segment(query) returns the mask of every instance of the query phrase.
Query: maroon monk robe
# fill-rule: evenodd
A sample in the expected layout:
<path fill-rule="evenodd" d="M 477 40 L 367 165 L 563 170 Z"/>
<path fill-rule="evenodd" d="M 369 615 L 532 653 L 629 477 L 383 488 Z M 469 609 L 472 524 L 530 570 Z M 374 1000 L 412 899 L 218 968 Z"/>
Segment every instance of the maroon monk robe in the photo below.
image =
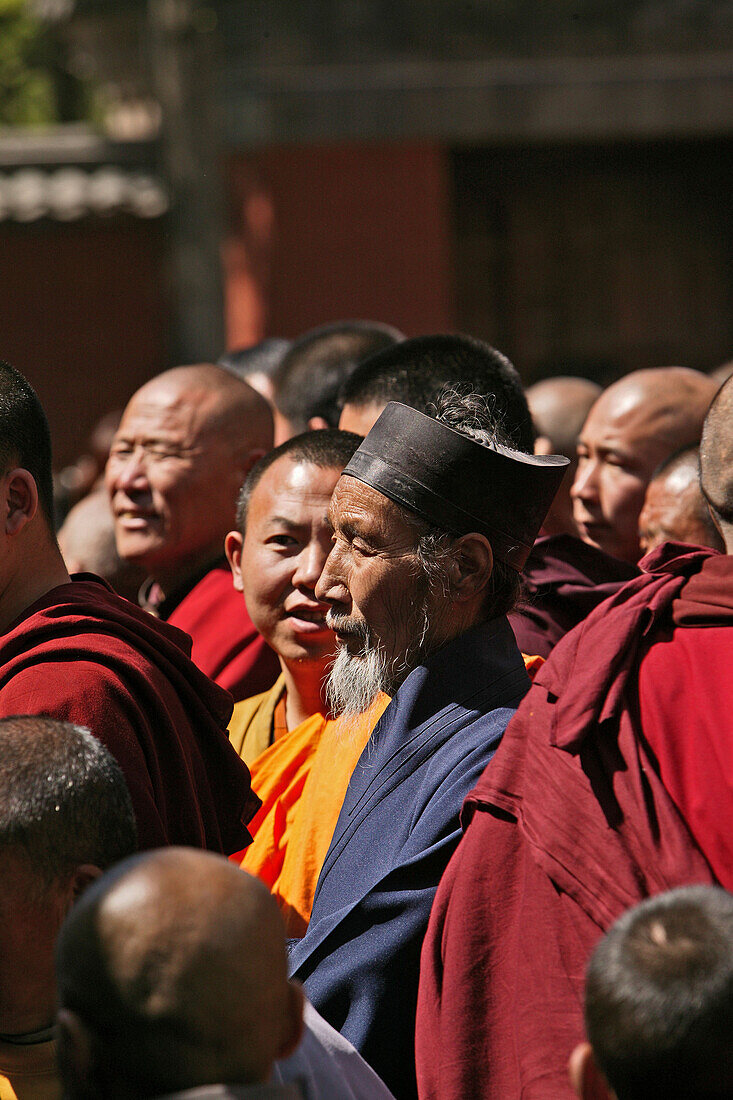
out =
<path fill-rule="evenodd" d="M 669 630 L 676 599 L 713 553 L 666 546 L 644 559 L 648 574 L 631 581 L 557 645 L 510 724 L 495 757 L 463 807 L 464 836 L 439 887 L 423 949 L 416 1040 L 418 1080 L 421 1098 L 452 1100 L 468 1096 L 552 1100 L 573 1095 L 567 1076 L 567 1058 L 583 1036 L 582 1003 L 585 966 L 596 941 L 625 909 L 652 894 L 686 883 L 716 881 L 710 866 L 658 774 L 655 759 L 640 728 L 637 683 L 639 664 L 655 637 Z M 674 715 L 671 729 L 654 731 L 658 739 L 697 736 L 696 710 L 707 705 L 721 721 L 714 682 L 703 699 L 687 696 L 684 709 Z M 731 738 L 729 716 L 721 735 Z M 681 682 L 697 683 L 678 669 Z"/>
<path fill-rule="evenodd" d="M 169 623 L 190 635 L 193 641 L 192 660 L 209 677 L 232 694 L 235 702 L 269 690 L 281 672 L 277 657 L 254 627 L 247 613 L 242 594 L 234 589 L 230 569 L 226 564 L 214 566 L 186 595 L 166 618 Z"/>
<path fill-rule="evenodd" d="M 207 679 L 189 660 L 190 638 L 116 595 L 101 579 L 82 573 L 70 583 L 56 587 L 29 608 L 0 638 L 0 716 L 44 714 L 88 727 L 115 756 L 127 780 L 135 810 L 141 849 L 170 843 L 207 848 L 227 854 L 245 847 L 250 839 L 246 826 L 260 802 L 251 791 L 248 771 L 229 742 L 225 729 L 233 708 L 230 696 Z"/>
<path fill-rule="evenodd" d="M 613 594 L 626 582 L 639 574 L 637 566 L 619 560 L 569 534 L 541 536 L 536 541 L 522 573 L 525 593 L 519 605 L 508 617 L 522 653 L 547 657 L 556 643 L 587 616 L 593 608 Z"/>

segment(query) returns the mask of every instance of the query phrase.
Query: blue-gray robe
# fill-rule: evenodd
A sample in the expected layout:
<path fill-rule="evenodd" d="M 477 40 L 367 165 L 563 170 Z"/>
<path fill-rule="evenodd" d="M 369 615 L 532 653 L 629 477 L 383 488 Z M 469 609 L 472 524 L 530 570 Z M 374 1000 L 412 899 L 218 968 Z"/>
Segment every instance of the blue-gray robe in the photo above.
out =
<path fill-rule="evenodd" d="M 495 750 L 508 722 L 529 686 L 529 678 L 507 620 L 502 617 L 472 629 L 439 650 L 407 677 L 378 723 L 356 766 L 317 885 L 309 929 L 291 950 L 292 975 L 304 983 L 308 997 L 322 1015 L 356 1046 L 398 1098 L 415 1096 L 414 1034 L 420 950 L 437 884 L 461 836 L 459 813 L 464 798 L 475 785 Z"/>

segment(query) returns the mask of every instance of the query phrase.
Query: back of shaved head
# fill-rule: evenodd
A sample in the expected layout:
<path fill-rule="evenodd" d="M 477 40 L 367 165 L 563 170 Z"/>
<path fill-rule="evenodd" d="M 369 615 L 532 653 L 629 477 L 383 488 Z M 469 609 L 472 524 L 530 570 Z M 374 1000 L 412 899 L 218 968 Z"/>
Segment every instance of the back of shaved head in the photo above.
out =
<path fill-rule="evenodd" d="M 553 453 L 562 454 L 571 459 L 575 459 L 577 439 L 590 409 L 602 392 L 602 387 L 596 383 L 584 378 L 568 376 L 558 376 L 540 381 L 526 389 L 526 397 L 537 433 L 550 441 Z"/>
<path fill-rule="evenodd" d="M 526 398 L 537 435 L 534 451 L 539 454 L 563 454 L 571 461 L 545 519 L 542 532 L 549 535 L 577 534 L 570 495 L 577 464 L 577 439 L 590 409 L 602 391 L 601 385 L 586 379 L 568 376 L 559 376 L 540 381 L 526 390 Z"/>
<path fill-rule="evenodd" d="M 220 856 L 191 849 L 168 848 L 125 861 L 88 890 L 66 920 L 59 939 L 57 961 L 60 1006 L 80 1020 L 91 1038 L 93 1083 L 98 1095 L 152 1096 L 219 1082 L 246 1084 L 267 1079 L 274 1060 L 291 1050 L 299 1036 L 302 1001 L 298 990 L 288 982 L 284 930 L 276 903 L 262 884 Z M 64 1042 L 64 1012 L 60 1014 L 62 1049 Z"/>
<path fill-rule="evenodd" d="M 733 377 L 729 377 L 719 390 L 711 406 L 704 425 L 700 451 L 701 482 L 703 491 L 719 525 L 729 554 L 733 552 Z"/>

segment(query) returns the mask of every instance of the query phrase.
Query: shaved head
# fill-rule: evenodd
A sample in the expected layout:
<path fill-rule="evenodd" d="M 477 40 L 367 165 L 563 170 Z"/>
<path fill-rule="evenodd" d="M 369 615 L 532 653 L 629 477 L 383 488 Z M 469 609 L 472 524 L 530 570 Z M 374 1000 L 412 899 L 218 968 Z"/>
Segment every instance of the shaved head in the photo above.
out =
<path fill-rule="evenodd" d="M 303 1003 L 298 988 L 288 982 L 284 932 L 277 905 L 263 885 L 222 857 L 193 849 L 166 848 L 125 861 L 86 892 L 62 928 L 57 954 L 62 1066 L 74 1077 L 74 1028 L 86 1028 L 92 1051 L 87 1090 L 70 1088 L 69 1095 L 117 1095 L 127 1088 L 132 1095 L 156 1095 L 219 1082 L 249 1083 L 267 1080 L 274 1060 L 291 1050 L 299 1038 Z"/>
<path fill-rule="evenodd" d="M 715 391 L 715 385 L 710 378 L 696 371 L 679 366 L 634 372 L 608 388 L 593 405 L 581 432 L 578 445 L 579 465 L 571 492 L 574 504 L 574 515 L 581 537 L 587 542 L 623 560 L 635 563 L 641 554 L 638 532 L 638 522 L 648 483 L 657 467 L 678 449 L 698 445 L 705 415 Z"/>
<path fill-rule="evenodd" d="M 590 409 L 602 392 L 602 386 L 587 379 L 567 376 L 544 379 L 526 389 L 526 397 L 537 433 L 551 441 L 552 453 L 562 454 L 571 459 L 575 459 L 577 440 Z"/>
<path fill-rule="evenodd" d="M 568 376 L 547 378 L 528 388 L 526 396 L 537 435 L 535 454 L 561 454 L 572 460 L 543 524 L 545 534 L 577 534 L 570 492 L 577 465 L 577 443 L 580 432 L 592 406 L 602 392 L 602 387 L 587 379 Z"/>
<path fill-rule="evenodd" d="M 157 376 L 137 391 L 126 408 L 112 446 L 105 478 L 113 509 L 117 547 L 121 557 L 143 568 L 160 583 L 166 595 L 223 554 L 223 538 L 234 525 L 237 493 L 251 465 L 272 446 L 273 426 L 271 409 L 263 396 L 232 374 L 209 363 L 175 368 Z"/>
<path fill-rule="evenodd" d="M 728 555 L 733 553 L 733 376 L 723 384 L 713 402 L 705 422 L 700 450 L 701 481 L 703 491 L 714 514 L 724 539 Z"/>
<path fill-rule="evenodd" d="M 671 457 L 656 473 L 649 484 L 639 521 L 639 533 L 642 550 L 646 554 L 665 541 L 672 541 L 710 547 L 717 550 L 724 550 L 723 541 L 712 517 L 700 485 L 699 453 L 697 448 L 689 448 Z"/>

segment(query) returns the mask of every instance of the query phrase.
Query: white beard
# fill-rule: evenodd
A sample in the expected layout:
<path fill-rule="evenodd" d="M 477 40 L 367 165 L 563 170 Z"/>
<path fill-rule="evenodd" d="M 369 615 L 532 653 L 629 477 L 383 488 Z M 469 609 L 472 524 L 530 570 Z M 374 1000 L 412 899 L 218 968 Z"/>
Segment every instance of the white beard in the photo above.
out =
<path fill-rule="evenodd" d="M 363 714 L 370 706 L 380 692 L 388 692 L 390 688 L 390 678 L 383 649 L 365 642 L 362 654 L 352 655 L 345 646 L 340 646 L 328 678 L 327 687 L 327 700 L 331 713 L 336 717 L 354 716 Z"/>

